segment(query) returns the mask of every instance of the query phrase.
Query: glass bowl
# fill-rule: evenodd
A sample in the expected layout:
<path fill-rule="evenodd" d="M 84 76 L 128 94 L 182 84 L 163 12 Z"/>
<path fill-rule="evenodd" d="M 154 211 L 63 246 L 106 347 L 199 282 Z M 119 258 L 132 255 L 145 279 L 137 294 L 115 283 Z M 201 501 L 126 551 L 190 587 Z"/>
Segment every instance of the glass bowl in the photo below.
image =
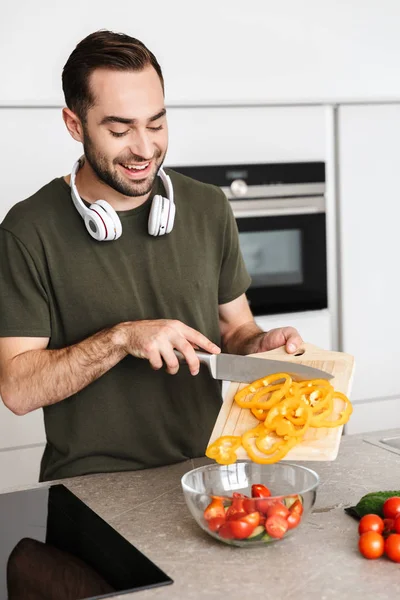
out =
<path fill-rule="evenodd" d="M 181 484 L 187 505 L 196 522 L 203 530 L 216 539 L 231 545 L 243 547 L 266 545 L 295 533 L 304 521 L 315 502 L 319 478 L 316 472 L 305 467 L 286 462 L 264 465 L 245 460 L 229 465 L 212 464 L 191 470 L 182 477 Z M 272 495 L 267 496 L 268 490 Z"/>

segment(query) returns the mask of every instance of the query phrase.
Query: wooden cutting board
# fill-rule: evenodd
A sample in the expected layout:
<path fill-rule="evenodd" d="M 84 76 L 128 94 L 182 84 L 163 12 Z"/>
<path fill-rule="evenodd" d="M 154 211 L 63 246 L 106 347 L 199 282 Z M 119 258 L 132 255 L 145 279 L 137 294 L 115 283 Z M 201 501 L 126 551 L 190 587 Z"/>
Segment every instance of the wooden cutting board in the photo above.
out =
<path fill-rule="evenodd" d="M 354 359 L 351 355 L 339 352 L 327 351 L 308 343 L 304 343 L 301 355 L 288 355 L 283 347 L 268 352 L 258 353 L 257 357 L 268 358 L 307 365 L 327 371 L 334 375 L 330 382 L 336 391 L 340 391 L 350 397 L 354 368 Z M 343 426 L 332 428 L 311 428 L 306 432 L 303 441 L 290 450 L 283 460 L 296 461 L 331 461 L 336 459 L 342 434 Z M 234 397 L 237 392 L 248 384 L 232 382 L 227 391 L 209 442 L 209 445 L 222 435 L 241 435 L 246 431 L 256 426 L 259 422 L 254 416 L 249 409 L 243 409 L 234 402 Z M 248 459 L 248 455 L 242 447 L 237 450 L 237 459 Z M 343 406 L 342 401 L 336 401 L 334 410 L 337 418 Z"/>

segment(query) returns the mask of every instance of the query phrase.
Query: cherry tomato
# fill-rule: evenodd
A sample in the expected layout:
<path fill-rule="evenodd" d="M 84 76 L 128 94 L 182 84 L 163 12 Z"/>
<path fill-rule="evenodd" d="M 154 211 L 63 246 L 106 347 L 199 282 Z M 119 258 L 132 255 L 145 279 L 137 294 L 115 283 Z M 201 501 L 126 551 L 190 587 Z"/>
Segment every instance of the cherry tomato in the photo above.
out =
<path fill-rule="evenodd" d="M 297 527 L 301 520 L 301 515 L 297 512 L 293 512 L 288 515 L 287 520 L 288 525 L 288 529 L 292 529 L 296 527 Z"/>
<path fill-rule="evenodd" d="M 239 520 L 243 522 L 245 522 L 253 526 L 253 529 L 259 525 L 260 523 L 260 513 L 256 512 L 252 512 L 254 513 L 250 513 L 245 516 L 237 520 Z"/>
<path fill-rule="evenodd" d="M 266 499 L 261 498 L 257 498 L 256 500 L 255 498 L 255 510 L 256 510 L 265 515 L 267 514 L 268 510 L 276 501 L 271 498 L 264 498 Z"/>
<path fill-rule="evenodd" d="M 388 536 L 385 542 L 385 552 L 389 559 L 395 562 L 400 562 L 400 534 L 396 533 Z"/>
<path fill-rule="evenodd" d="M 393 519 L 385 519 L 387 518 L 383 519 L 384 527 L 383 534 L 388 534 L 394 531 L 394 524 L 395 520 Z"/>
<path fill-rule="evenodd" d="M 291 505 L 291 506 L 289 510 L 292 513 L 297 513 L 301 516 L 302 515 L 304 510 L 302 502 L 298 499 Z"/>
<path fill-rule="evenodd" d="M 370 531 L 374 531 L 381 534 L 384 530 L 384 523 L 382 519 L 378 515 L 374 514 L 367 514 L 360 519 L 358 530 L 359 534 L 361 535 L 366 532 Z"/>
<path fill-rule="evenodd" d="M 399 515 L 394 519 L 393 524 L 391 530 L 398 534 L 400 534 L 400 515 Z"/>
<path fill-rule="evenodd" d="M 227 539 L 232 539 L 235 537 L 232 532 L 231 527 L 232 522 L 226 522 L 219 528 L 218 533 L 222 538 Z"/>
<path fill-rule="evenodd" d="M 289 509 L 284 505 L 280 502 L 277 502 L 269 507 L 267 513 L 267 518 L 268 518 L 274 515 L 278 515 L 286 519 L 289 515 Z"/>
<path fill-rule="evenodd" d="M 390 498 L 389 498 L 385 501 L 383 505 L 383 509 L 384 517 L 394 519 L 399 513 L 400 515 L 400 497 L 394 496 Z"/>
<path fill-rule="evenodd" d="M 263 498 L 272 496 L 270 491 L 265 485 L 261 484 L 253 484 L 251 489 L 252 493 L 252 497 L 259 498 Z"/>
<path fill-rule="evenodd" d="M 251 513 L 257 511 L 258 509 L 256 505 L 256 500 L 252 498 L 247 498 L 243 500 L 243 506 L 244 510 L 248 513 Z"/>
<path fill-rule="evenodd" d="M 212 502 L 208 505 L 204 511 L 204 518 L 208 521 L 211 519 L 218 517 L 223 517 L 225 521 L 225 511 L 222 499 L 217 497 L 213 497 Z"/>
<path fill-rule="evenodd" d="M 384 539 L 382 535 L 374 531 L 367 531 L 360 536 L 358 544 L 359 550 L 364 557 L 368 559 L 374 559 L 378 558 L 383 555 L 385 544 Z"/>
<path fill-rule="evenodd" d="M 265 526 L 266 518 L 265 514 L 259 513 L 260 517 L 259 525 L 261 525 Z"/>
<path fill-rule="evenodd" d="M 271 537 L 278 538 L 282 538 L 288 529 L 288 524 L 286 519 L 281 516 L 277 515 L 273 515 L 268 517 L 265 524 L 265 528 L 267 532 Z"/>
<path fill-rule="evenodd" d="M 237 520 L 229 522 L 230 529 L 235 539 L 244 539 L 248 537 L 254 531 L 255 527 L 251 524 L 247 522 L 243 519 L 239 519 Z"/>
<path fill-rule="evenodd" d="M 235 492 L 234 491 L 232 503 L 226 512 L 226 519 L 229 520 L 236 519 L 246 515 L 247 513 L 244 507 L 244 501 L 247 497 L 243 495 Z"/>
<path fill-rule="evenodd" d="M 217 532 L 220 528 L 225 522 L 225 517 L 215 517 L 208 520 L 208 526 L 211 531 L 216 532 Z"/>

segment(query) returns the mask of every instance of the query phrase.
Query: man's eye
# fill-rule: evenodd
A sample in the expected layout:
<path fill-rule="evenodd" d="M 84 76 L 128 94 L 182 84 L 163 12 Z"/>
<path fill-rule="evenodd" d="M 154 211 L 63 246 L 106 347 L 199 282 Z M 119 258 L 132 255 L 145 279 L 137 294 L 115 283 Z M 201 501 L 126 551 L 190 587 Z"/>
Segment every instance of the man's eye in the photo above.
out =
<path fill-rule="evenodd" d="M 157 127 L 148 127 L 149 130 L 154 131 L 159 131 L 163 129 L 163 126 L 161 125 Z"/>
<path fill-rule="evenodd" d="M 119 133 L 119 132 L 110 131 L 111 135 L 115 137 L 122 137 L 126 135 L 129 131 L 128 129 L 127 131 Z"/>

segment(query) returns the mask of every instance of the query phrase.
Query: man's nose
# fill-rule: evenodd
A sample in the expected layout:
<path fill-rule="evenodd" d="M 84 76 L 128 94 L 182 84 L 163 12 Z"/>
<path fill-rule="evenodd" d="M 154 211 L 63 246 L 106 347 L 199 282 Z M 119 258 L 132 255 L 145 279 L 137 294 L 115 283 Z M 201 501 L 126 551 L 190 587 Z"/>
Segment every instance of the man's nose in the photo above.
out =
<path fill-rule="evenodd" d="M 130 148 L 132 153 L 145 159 L 151 159 L 154 154 L 154 149 L 151 137 L 147 131 L 143 130 L 137 130 L 130 144 Z"/>

